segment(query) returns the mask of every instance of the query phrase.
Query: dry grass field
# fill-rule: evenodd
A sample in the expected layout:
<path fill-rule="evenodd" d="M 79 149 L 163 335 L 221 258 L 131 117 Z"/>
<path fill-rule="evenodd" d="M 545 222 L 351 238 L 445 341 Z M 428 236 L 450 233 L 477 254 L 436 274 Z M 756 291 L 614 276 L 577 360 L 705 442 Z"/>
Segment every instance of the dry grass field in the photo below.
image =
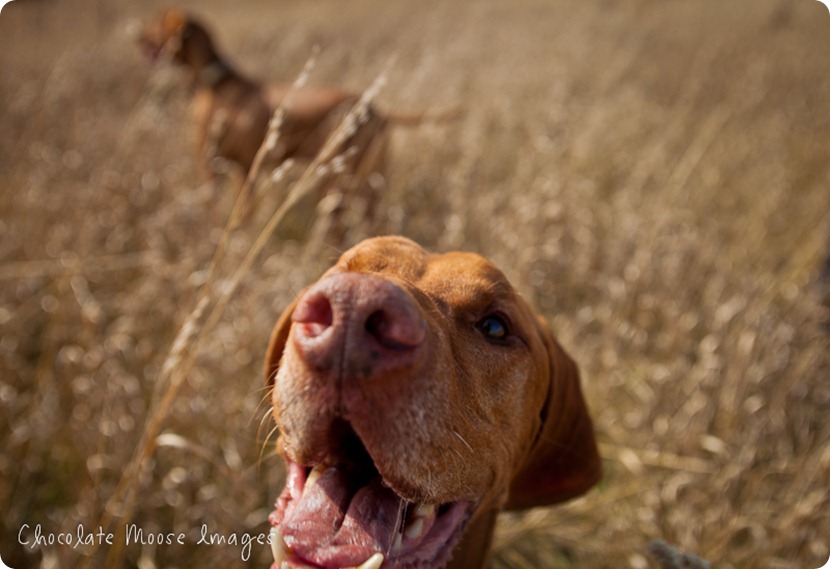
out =
<path fill-rule="evenodd" d="M 377 106 L 398 112 L 462 107 L 456 122 L 395 132 L 392 170 L 380 208 L 382 231 L 407 235 L 436 250 L 471 249 L 492 258 L 553 324 L 559 338 L 580 364 L 606 467 L 602 486 L 569 505 L 501 518 L 493 563 L 495 568 L 655 568 L 646 546 L 655 537 L 709 559 L 715 568 L 818 568 L 830 555 L 830 360 L 826 319 L 814 285 L 830 221 L 830 17 L 816 0 L 458 0 L 186 1 L 211 26 L 223 50 L 247 72 L 272 80 L 293 81 L 318 45 L 311 82 L 363 90 L 385 72 Z M 208 271 L 234 200 L 235 179 L 229 174 L 214 187 L 197 170 L 187 85 L 178 70 L 145 62 L 125 31 L 131 19 L 147 19 L 166 3 L 117 0 L 16 0 L 0 15 L 0 556 L 14 569 L 85 567 L 268 567 L 268 547 L 225 544 L 196 544 L 200 529 L 238 539 L 267 532 L 267 517 L 283 477 L 263 418 L 261 364 L 271 326 L 292 295 L 317 277 L 338 253 L 332 248 L 311 253 L 304 247 L 314 206 L 303 200 L 267 238 L 249 267 L 244 260 L 303 169 L 263 189 L 256 217 L 230 237 L 216 270 Z M 122 527 L 127 521 L 149 532 L 185 532 L 186 544 L 32 546 L 19 544 L 40 524 L 44 535 Z"/>

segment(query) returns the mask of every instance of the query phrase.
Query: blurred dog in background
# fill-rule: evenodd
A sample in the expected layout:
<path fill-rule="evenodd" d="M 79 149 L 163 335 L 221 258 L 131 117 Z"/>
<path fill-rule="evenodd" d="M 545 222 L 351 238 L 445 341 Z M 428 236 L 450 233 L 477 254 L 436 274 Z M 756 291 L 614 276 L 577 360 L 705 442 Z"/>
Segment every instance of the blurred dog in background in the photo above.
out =
<path fill-rule="evenodd" d="M 258 152 L 268 130 L 271 118 L 279 108 L 282 113 L 275 144 L 264 156 L 262 168 L 269 172 L 291 158 L 307 162 L 316 158 L 333 132 L 360 100 L 360 95 L 334 87 L 281 84 L 268 84 L 247 76 L 234 67 L 217 49 L 206 27 L 193 17 L 177 9 L 169 9 L 147 23 L 137 34 L 140 47 L 150 60 L 166 59 L 186 68 L 194 91 L 193 112 L 197 130 L 197 150 L 200 166 L 208 177 L 215 175 L 211 163 L 218 157 L 238 165 L 246 176 L 250 175 Z M 390 125 L 414 126 L 429 121 L 440 121 L 457 115 L 455 111 L 432 114 L 393 115 L 381 113 L 368 104 L 346 128 L 342 140 L 330 155 L 338 157 L 338 168 L 333 168 L 324 193 L 333 199 L 326 200 L 330 214 L 339 208 L 352 207 L 357 196 L 362 205 L 362 218 L 372 220 L 378 199 L 378 191 L 385 185 L 389 130 Z"/>

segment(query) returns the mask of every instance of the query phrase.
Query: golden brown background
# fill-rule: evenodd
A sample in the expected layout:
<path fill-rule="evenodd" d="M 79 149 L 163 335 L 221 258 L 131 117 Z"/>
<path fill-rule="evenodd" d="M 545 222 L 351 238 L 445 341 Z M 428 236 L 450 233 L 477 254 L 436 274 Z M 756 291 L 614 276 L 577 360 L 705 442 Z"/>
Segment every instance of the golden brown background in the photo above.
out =
<path fill-rule="evenodd" d="M 658 537 L 710 559 L 715 567 L 816 569 L 830 556 L 830 357 L 815 282 L 830 218 L 830 13 L 816 0 L 458 0 L 273 0 L 184 2 L 210 25 L 222 50 L 246 72 L 275 81 L 293 81 L 317 45 L 321 50 L 310 82 L 364 90 L 394 57 L 376 105 L 397 112 L 463 107 L 458 121 L 395 132 L 390 183 L 379 208 L 384 232 L 405 234 L 436 250 L 473 249 L 493 259 L 548 318 L 581 367 L 607 470 L 602 486 L 565 507 L 502 518 L 496 541 L 495 568 L 647 568 L 647 541 Z M 74 567 L 88 555 L 100 567 L 113 549 L 49 547 L 34 552 L 16 544 L 21 524 L 42 524 L 45 531 L 94 530 L 137 448 L 153 450 L 143 470 L 126 478 L 139 493 L 129 519 L 147 530 L 196 532 L 203 523 L 221 534 L 267 532 L 266 518 L 282 479 L 278 460 L 265 442 L 260 365 L 271 326 L 287 301 L 325 268 L 337 251 L 310 256 L 303 247 L 312 207 L 301 204 L 271 238 L 214 326 L 192 316 L 235 192 L 231 177 L 212 187 L 197 172 L 187 85 L 178 70 L 144 61 L 126 31 L 131 20 L 145 20 L 167 4 L 119 0 L 16 0 L 0 17 L 0 554 L 11 567 Z M 256 547 L 249 562 L 240 561 L 239 546 L 129 546 L 124 567 L 267 567 L 268 548 Z M 224 266 L 205 286 L 219 292 L 286 191 L 285 184 L 266 192 L 254 221 L 233 236 Z M 167 354 L 188 317 L 203 339 L 185 344 L 181 358 L 195 358 L 191 369 Z M 147 425 L 163 394 L 173 397 L 157 431 Z M 186 372 L 176 390 L 164 363 Z"/>

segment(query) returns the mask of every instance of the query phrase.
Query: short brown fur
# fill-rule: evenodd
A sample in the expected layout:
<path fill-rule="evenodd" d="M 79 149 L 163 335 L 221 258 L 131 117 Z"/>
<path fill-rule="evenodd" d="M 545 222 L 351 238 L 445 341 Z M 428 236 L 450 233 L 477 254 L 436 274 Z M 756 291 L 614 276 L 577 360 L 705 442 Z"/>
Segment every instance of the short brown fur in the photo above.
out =
<path fill-rule="evenodd" d="M 280 429 L 280 449 L 296 463 L 312 465 L 324 460 L 323 453 L 332 451 L 326 438 L 328 424 L 345 416 L 364 443 L 385 481 L 400 495 L 414 502 L 444 503 L 466 499 L 476 504 L 475 512 L 449 566 L 454 569 L 482 567 L 486 561 L 496 514 L 503 509 L 522 509 L 562 502 L 585 492 L 599 480 L 601 468 L 591 422 L 581 392 L 577 367 L 555 340 L 548 326 L 513 289 L 501 272 L 484 258 L 468 253 L 431 254 L 402 237 L 368 239 L 346 253 L 318 282 L 350 275 L 387 281 L 414 307 L 426 326 L 425 347 L 415 359 L 391 373 L 375 372 L 370 379 L 329 375 L 309 364 L 296 344 L 293 315 L 297 302 L 283 313 L 272 334 L 264 369 L 272 391 L 274 417 Z M 508 320 L 512 335 L 504 346 L 486 341 L 475 326 L 493 312 Z"/>

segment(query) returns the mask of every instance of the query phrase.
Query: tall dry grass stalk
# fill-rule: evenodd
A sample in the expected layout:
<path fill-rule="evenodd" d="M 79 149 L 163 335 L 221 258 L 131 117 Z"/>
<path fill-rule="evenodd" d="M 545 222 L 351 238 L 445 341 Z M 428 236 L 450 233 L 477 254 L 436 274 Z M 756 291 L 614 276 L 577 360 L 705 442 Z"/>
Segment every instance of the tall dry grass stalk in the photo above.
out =
<path fill-rule="evenodd" d="M 212 332 L 238 288 L 267 243 L 272 238 L 287 214 L 299 200 L 320 191 L 322 185 L 332 174 L 331 170 L 338 160 L 340 150 L 364 121 L 372 101 L 385 83 L 389 67 L 379 75 L 329 137 L 319 153 L 292 187 L 286 198 L 273 213 L 237 266 L 231 267 L 226 278 L 219 274 L 231 234 L 242 227 L 247 208 L 255 197 L 254 190 L 262 165 L 276 149 L 285 113 L 291 107 L 296 91 L 309 80 L 317 55 L 316 49 L 283 102 L 271 118 L 266 136 L 257 153 L 251 169 L 239 191 L 230 215 L 210 264 L 196 304 L 179 330 L 155 382 L 155 399 L 151 406 L 137 446 L 104 510 L 99 526 L 116 534 L 115 545 L 108 550 L 106 567 L 123 566 L 126 526 L 131 523 L 150 460 L 158 445 L 160 436 L 173 404 L 194 365 L 205 338 Z M 89 567 L 98 553 L 94 549 L 82 566 Z M 269 181 L 278 177 L 272 173 L 265 181 Z"/>

